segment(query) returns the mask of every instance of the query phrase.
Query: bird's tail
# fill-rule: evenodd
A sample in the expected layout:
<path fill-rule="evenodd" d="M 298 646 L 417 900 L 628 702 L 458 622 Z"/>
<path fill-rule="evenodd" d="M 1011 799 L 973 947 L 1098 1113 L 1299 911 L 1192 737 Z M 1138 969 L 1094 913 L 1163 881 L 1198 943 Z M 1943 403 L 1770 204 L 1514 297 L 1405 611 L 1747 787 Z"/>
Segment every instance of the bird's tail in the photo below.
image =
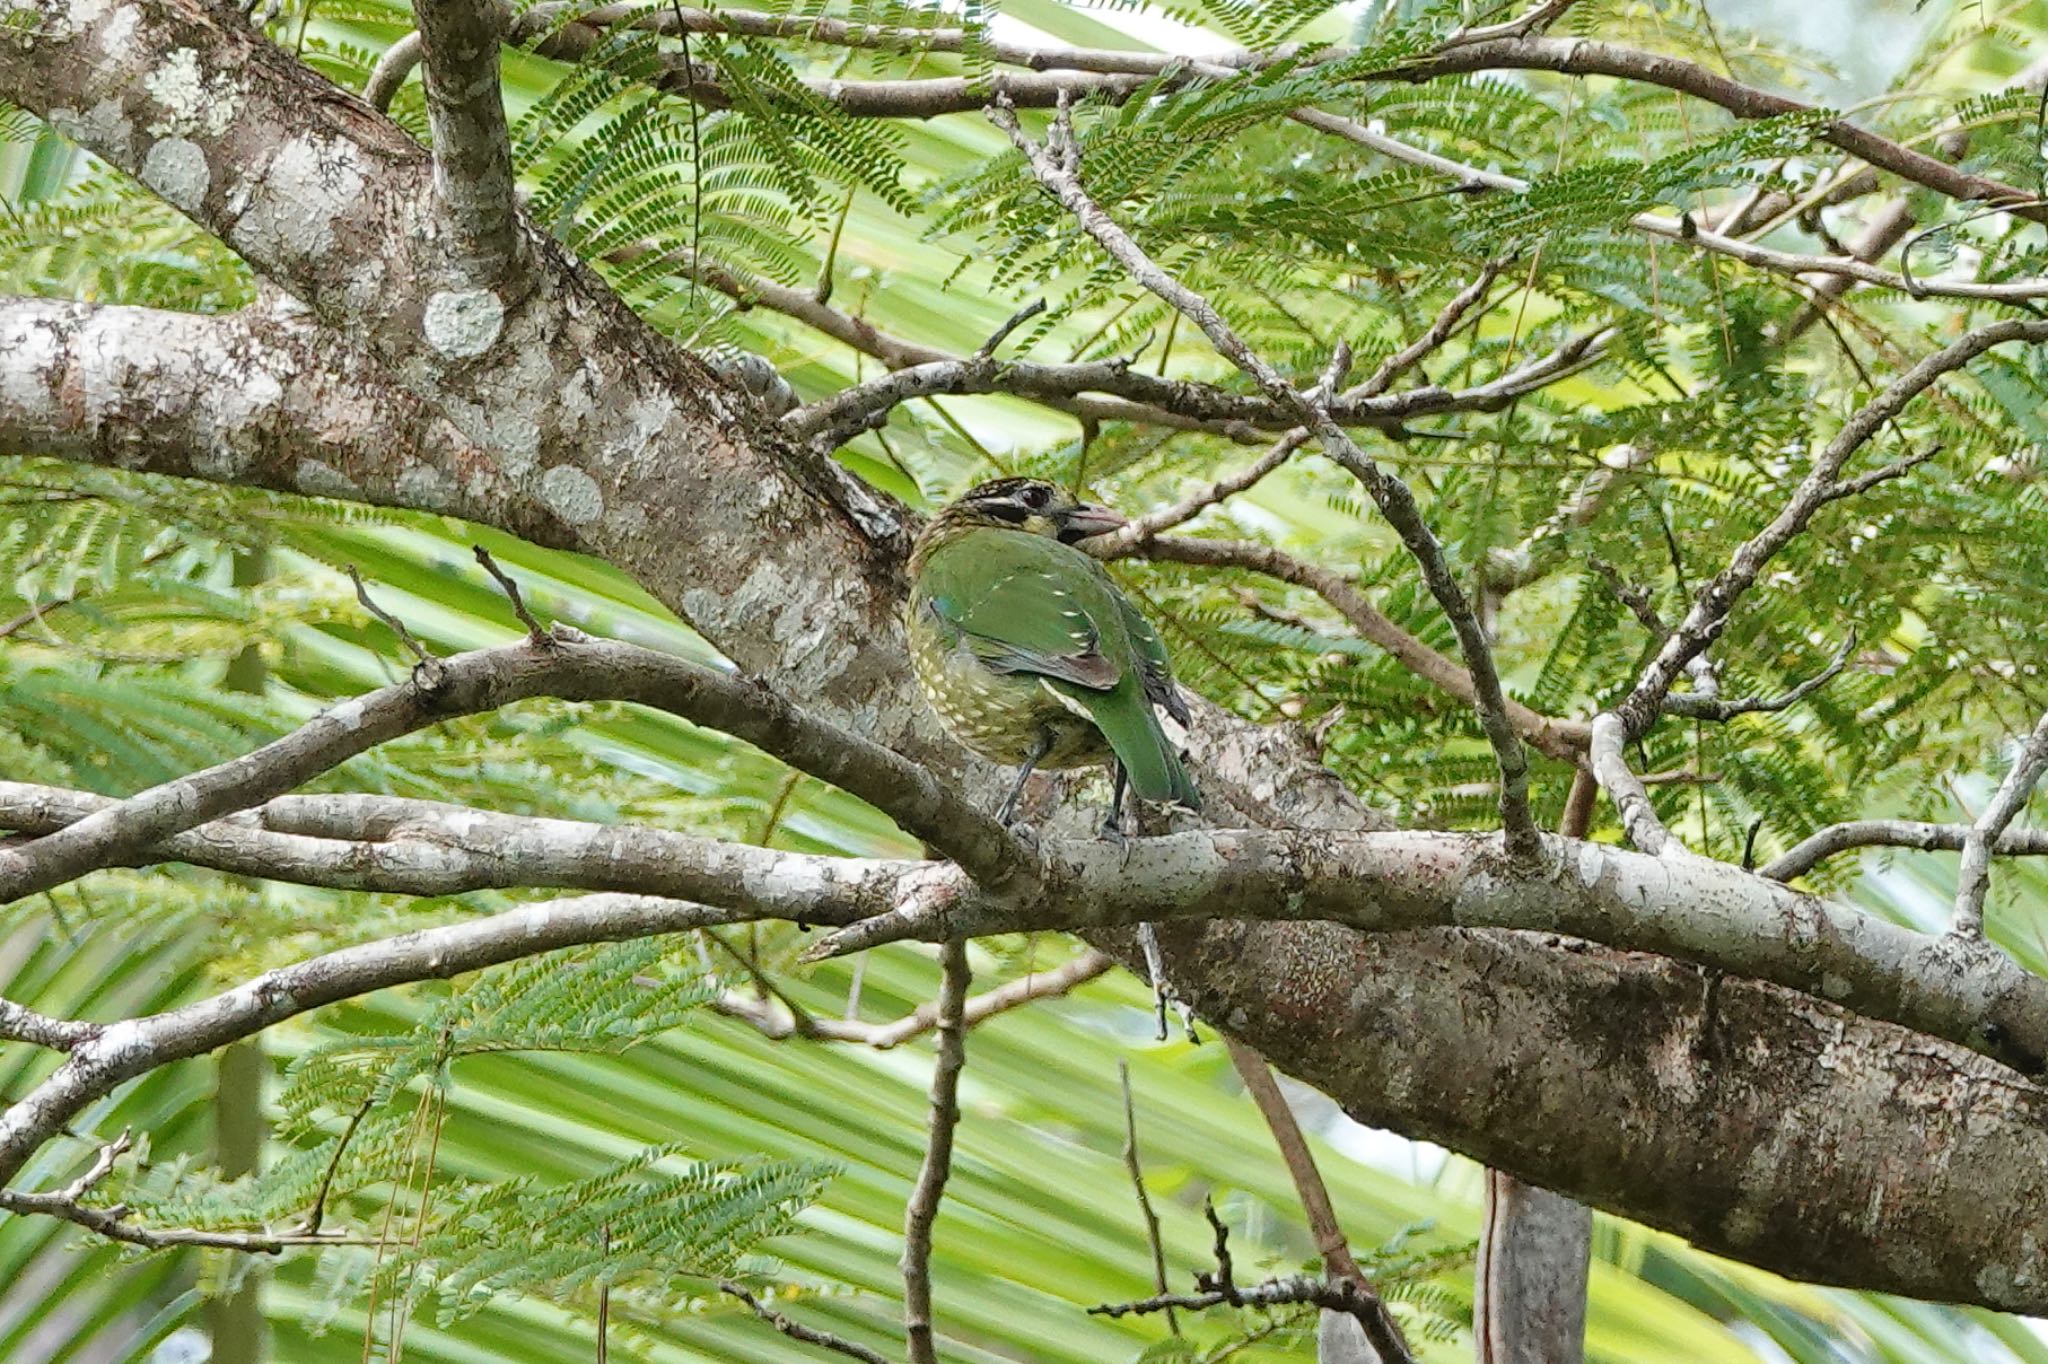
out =
<path fill-rule="evenodd" d="M 1126 769 L 1133 792 L 1143 800 L 1175 803 L 1194 809 L 1200 806 L 1200 794 L 1136 679 L 1131 679 L 1091 709 L 1093 718 Z"/>

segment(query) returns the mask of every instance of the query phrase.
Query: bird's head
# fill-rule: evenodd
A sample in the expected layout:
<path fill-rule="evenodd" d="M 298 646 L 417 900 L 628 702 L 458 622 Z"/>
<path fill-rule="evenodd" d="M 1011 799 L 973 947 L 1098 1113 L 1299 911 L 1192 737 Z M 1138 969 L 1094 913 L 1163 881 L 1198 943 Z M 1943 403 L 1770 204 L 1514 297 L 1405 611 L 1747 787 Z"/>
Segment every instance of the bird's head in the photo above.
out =
<path fill-rule="evenodd" d="M 1046 480 L 1014 477 L 987 481 L 972 488 L 938 514 L 932 529 L 956 530 L 971 527 L 990 527 L 1015 530 L 1050 537 L 1069 544 L 1125 526 L 1127 520 L 1107 507 L 1081 502 L 1067 491 Z"/>

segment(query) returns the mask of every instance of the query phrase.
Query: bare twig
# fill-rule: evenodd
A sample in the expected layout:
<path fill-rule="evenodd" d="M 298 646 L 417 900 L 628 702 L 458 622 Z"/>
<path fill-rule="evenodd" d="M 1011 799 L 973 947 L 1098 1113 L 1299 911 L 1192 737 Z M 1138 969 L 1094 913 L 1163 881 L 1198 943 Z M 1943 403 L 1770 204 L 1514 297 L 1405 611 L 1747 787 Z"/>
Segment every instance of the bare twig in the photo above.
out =
<path fill-rule="evenodd" d="M 1103 558 L 1141 550 L 1166 530 L 1193 519 L 1209 508 L 1251 488 L 1287 462 L 1311 437 L 1305 429 L 1297 428 L 1277 440 L 1257 461 L 1236 473 L 1219 479 L 1176 503 L 1133 520 L 1130 524 L 1108 535 L 1092 537 L 1088 549 Z"/>
<path fill-rule="evenodd" d="M 1474 704 L 1477 693 L 1470 672 L 1388 618 L 1358 586 L 1336 572 L 1256 541 L 1220 540 L 1160 536 L 1133 553 L 1151 560 L 1243 569 L 1314 591 L 1365 639 L 1384 650 L 1406 670 L 1466 704 Z M 1585 723 L 1542 715 L 1510 697 L 1503 699 L 1509 721 L 1528 743 L 1553 758 L 1575 763 L 1583 752 L 1590 734 Z M 1094 552 L 1099 548 L 1092 538 L 1080 547 Z M 1104 545 L 1113 558 L 1116 548 Z"/>
<path fill-rule="evenodd" d="M 720 1280 L 719 1287 L 722 1292 L 737 1299 L 777 1331 L 793 1339 L 872 1364 L 891 1364 L 884 1356 L 866 1347 L 828 1332 L 802 1324 L 768 1306 L 745 1287 L 731 1280 Z"/>
<path fill-rule="evenodd" d="M 509 599 L 516 618 L 527 628 L 529 640 L 534 644 L 544 646 L 552 642 L 553 636 L 527 608 L 517 582 L 499 566 L 494 558 L 482 544 L 473 545 L 474 555 L 479 563 L 501 588 Z"/>
<path fill-rule="evenodd" d="M 907 1355 L 912 1364 L 937 1364 L 932 1317 L 931 1250 L 933 1229 L 951 1166 L 955 1129 L 959 1119 L 958 1083 L 965 1057 L 964 1007 L 970 978 L 966 940 L 955 937 L 941 947 L 942 976 L 937 1025 L 938 1044 L 930 1092 L 929 1134 L 925 1156 L 905 1214 L 905 1244 L 901 1264 L 905 1288 L 904 1313 Z"/>
<path fill-rule="evenodd" d="M 1695 693 L 1676 693 L 1667 695 L 1661 707 L 1665 714 L 1710 721 L 1726 721 L 1745 714 L 1782 712 L 1801 702 L 1845 670 L 1857 643 L 1857 633 L 1852 629 L 1827 666 L 1820 672 L 1776 696 L 1729 699 Z"/>
<path fill-rule="evenodd" d="M 1789 881 L 1808 872 L 1824 860 L 1843 852 L 1866 847 L 1891 847 L 1929 851 L 1961 851 L 1967 843 L 1971 826 L 1892 819 L 1876 819 L 1844 822 L 1821 829 L 1757 871 L 1759 875 L 1775 881 Z M 1990 842 L 1990 854 L 1997 856 L 2048 856 L 2048 830 L 2016 830 L 2009 827 Z"/>
<path fill-rule="evenodd" d="M 1205 1213 L 1215 1233 L 1213 1252 L 1217 1263 L 1216 1271 L 1198 1273 L 1195 1293 L 1162 1293 L 1139 1301 L 1091 1306 L 1088 1313 L 1113 1318 L 1178 1310 L 1201 1311 L 1220 1306 L 1269 1309 L 1277 1306 L 1309 1305 L 1357 1318 L 1378 1350 L 1385 1340 L 1381 1358 L 1388 1364 L 1408 1364 L 1412 1358 L 1398 1337 L 1373 1336 L 1374 1322 L 1384 1314 L 1383 1303 L 1356 1280 L 1345 1278 L 1314 1279 L 1298 1277 L 1271 1280 L 1243 1289 L 1236 1284 L 1228 1244 L 1228 1230 L 1211 1203 L 1205 1202 Z"/>
<path fill-rule="evenodd" d="M 1127 1060 L 1119 1057 L 1118 1066 L 1124 1112 L 1125 1134 L 1122 1156 L 1132 1182 L 1144 1225 L 1153 1266 L 1155 1290 L 1161 1294 L 1167 1293 L 1167 1277 L 1159 1220 L 1152 1206 L 1145 1184 L 1138 1150 L 1133 1097 Z M 1170 1330 L 1177 1337 L 1180 1333 L 1177 1313 L 1169 1306 L 1167 1313 Z"/>
<path fill-rule="evenodd" d="M 799 439 L 831 448 L 884 423 L 896 405 L 940 394 L 1006 393 L 1086 416 L 1182 426 L 1257 441 L 1265 431 L 1288 430 L 1299 418 L 1293 408 L 1268 396 L 1237 393 L 1193 380 L 1166 378 L 1133 368 L 1128 357 L 1069 363 L 1002 360 L 983 350 L 972 356 L 920 359 L 785 415 L 783 428 Z M 1608 333 L 1598 330 L 1572 339 L 1537 359 L 1487 383 L 1456 391 L 1430 385 L 1388 394 L 1345 393 L 1323 404 L 1338 425 L 1397 430 L 1409 419 L 1454 413 L 1495 411 L 1598 360 Z M 816 320 L 830 313 L 807 294 L 772 294 Z M 1110 408 L 1086 394 L 1109 394 L 1123 402 Z M 879 350 L 878 332 L 851 332 Z M 895 352 L 904 359 L 923 353 L 920 349 Z"/>
<path fill-rule="evenodd" d="M 356 598 L 366 611 L 391 631 L 414 657 L 419 668 L 425 671 L 421 679 L 422 685 L 431 687 L 433 683 L 429 680 L 432 670 L 438 667 L 439 659 L 415 637 L 401 619 L 380 607 L 370 596 L 365 581 L 355 565 L 347 564 L 344 570 L 354 585 Z"/>
<path fill-rule="evenodd" d="M 1300 1199 L 1328 1279 L 1350 1282 L 1363 1302 L 1350 1313 L 1365 1330 L 1367 1339 L 1383 1364 L 1407 1364 L 1412 1358 L 1406 1339 L 1351 1252 L 1311 1150 L 1268 1064 L 1254 1049 L 1232 1037 L 1224 1038 L 1233 1064 L 1272 1133 Z"/>
<path fill-rule="evenodd" d="M 1386 392 L 1394 381 L 1444 345 L 1469 312 L 1483 301 L 1507 262 L 1502 259 L 1486 263 L 1477 277 L 1452 298 L 1420 337 L 1392 354 L 1354 391 L 1357 397 L 1370 397 Z"/>
<path fill-rule="evenodd" d="M 1048 306 L 1042 297 L 1019 309 L 1001 324 L 982 344 L 976 351 L 976 358 L 985 359 L 992 357 L 1005 339 L 1026 322 L 1044 312 Z"/>
<path fill-rule="evenodd" d="M 1962 852 L 1951 929 L 1957 935 L 1973 938 L 1982 937 L 1985 896 L 1988 890 L 1990 852 L 2011 822 L 2025 806 L 2048 765 L 2048 714 L 2044 714 L 2033 732 L 2021 746 L 2013 764 L 1988 805 L 1970 827 Z"/>
<path fill-rule="evenodd" d="M 1515 856 L 1533 856 L 1539 836 L 1528 805 L 1528 761 L 1510 718 L 1492 654 L 1462 588 L 1406 484 L 1383 469 L 1352 441 L 1327 408 L 1296 388 L 1242 340 L 1207 299 L 1164 271 L 1088 194 L 1077 176 L 1078 146 L 1064 105 L 1045 146 L 1035 143 L 1023 131 L 1012 110 L 999 100 L 988 115 L 1023 154 L 1043 187 L 1061 203 L 1083 228 L 1134 280 L 1198 326 L 1221 355 L 1240 369 L 1275 401 L 1294 408 L 1301 423 L 1315 433 L 1327 454 L 1361 482 L 1421 567 L 1424 579 L 1452 624 L 1473 683 L 1474 703 L 1501 772 L 1500 808 L 1506 845 Z"/>
<path fill-rule="evenodd" d="M 730 993 L 713 1002 L 713 1009 L 751 1024 L 773 1040 L 796 1037 L 812 1040 L 858 1044 L 886 1051 L 929 1032 L 937 1025 L 938 1007 L 936 1001 L 919 1006 L 913 1013 L 885 1024 L 802 1015 L 776 1009 L 771 1003 Z M 1029 974 L 967 999 L 962 1024 L 970 1029 L 988 1019 L 1042 999 L 1056 998 L 1101 975 L 1115 964 L 1111 957 L 1091 950 L 1052 970 Z"/>

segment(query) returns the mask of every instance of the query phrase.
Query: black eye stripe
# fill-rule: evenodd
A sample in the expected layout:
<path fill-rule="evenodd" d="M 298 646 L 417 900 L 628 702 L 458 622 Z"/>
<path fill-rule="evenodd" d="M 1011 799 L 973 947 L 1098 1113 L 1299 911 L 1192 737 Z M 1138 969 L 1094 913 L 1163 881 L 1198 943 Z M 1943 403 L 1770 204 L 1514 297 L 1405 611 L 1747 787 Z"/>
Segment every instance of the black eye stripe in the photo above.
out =
<path fill-rule="evenodd" d="M 1014 523 L 1021 523 L 1031 514 L 1028 509 L 1009 502 L 994 502 L 986 505 L 984 509 L 989 514 L 999 519 Z"/>

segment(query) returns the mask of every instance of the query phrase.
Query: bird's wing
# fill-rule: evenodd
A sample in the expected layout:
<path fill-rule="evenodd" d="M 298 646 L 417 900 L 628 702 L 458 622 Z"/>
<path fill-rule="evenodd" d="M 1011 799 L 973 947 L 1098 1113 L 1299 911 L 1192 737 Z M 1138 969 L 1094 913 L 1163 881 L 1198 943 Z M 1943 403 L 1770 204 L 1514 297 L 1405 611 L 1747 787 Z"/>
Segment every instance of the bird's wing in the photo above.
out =
<path fill-rule="evenodd" d="M 1128 634 L 1141 666 L 1147 700 L 1163 708 L 1184 727 L 1191 723 L 1191 713 L 1173 679 L 1170 660 L 1162 640 L 1152 624 L 1119 592 L 1117 599 Z"/>
<path fill-rule="evenodd" d="M 1115 689 L 1124 672 L 1117 660 L 1128 648 L 1123 623 L 1085 556 L 1051 539 L 1012 532 L 990 531 L 966 535 L 929 558 L 918 583 L 933 616 L 986 666 L 998 672 L 1035 674 L 1094 691 Z"/>

